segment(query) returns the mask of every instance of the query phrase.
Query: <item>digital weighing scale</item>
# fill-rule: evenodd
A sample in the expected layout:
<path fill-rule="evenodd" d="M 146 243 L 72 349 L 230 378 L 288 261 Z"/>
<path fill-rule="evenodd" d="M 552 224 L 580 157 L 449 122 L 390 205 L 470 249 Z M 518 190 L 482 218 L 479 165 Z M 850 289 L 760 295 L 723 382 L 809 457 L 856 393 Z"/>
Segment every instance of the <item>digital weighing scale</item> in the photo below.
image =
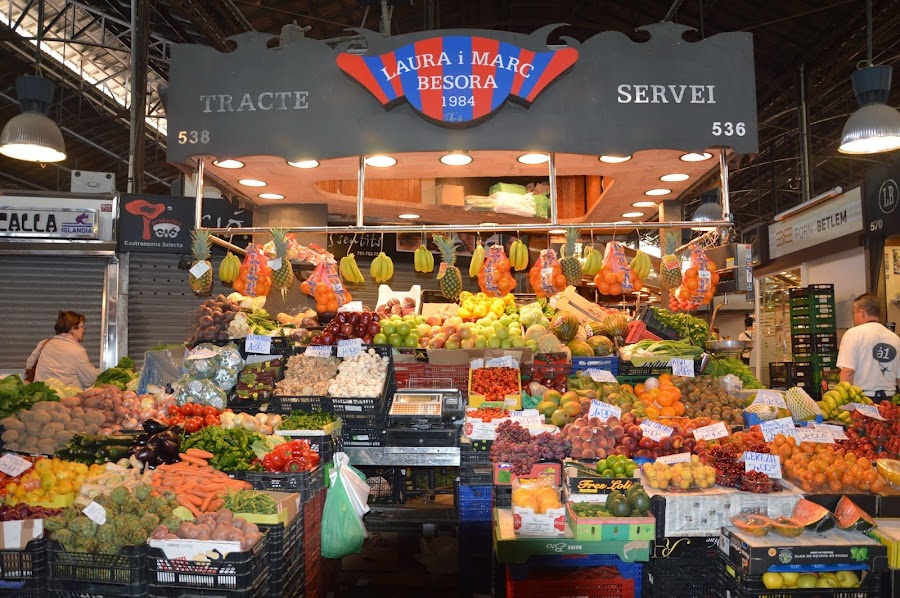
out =
<path fill-rule="evenodd" d="M 395 393 L 388 414 L 388 426 L 386 432 L 386 445 L 397 447 L 430 447 L 457 446 L 460 424 L 464 418 L 465 406 L 461 392 L 456 389 L 407 389 Z"/>

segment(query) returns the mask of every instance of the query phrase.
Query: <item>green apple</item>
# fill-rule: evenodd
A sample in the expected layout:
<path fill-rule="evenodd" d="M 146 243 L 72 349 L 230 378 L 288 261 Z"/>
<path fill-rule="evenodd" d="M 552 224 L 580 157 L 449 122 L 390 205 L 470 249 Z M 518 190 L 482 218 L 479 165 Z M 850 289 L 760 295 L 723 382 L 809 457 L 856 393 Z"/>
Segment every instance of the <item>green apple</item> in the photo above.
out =
<path fill-rule="evenodd" d="M 807 589 L 816 587 L 817 577 L 815 574 L 809 573 L 804 573 L 799 576 L 796 583 L 797 588 L 803 588 Z"/>
<path fill-rule="evenodd" d="M 509 327 L 509 332 L 510 336 L 516 336 L 521 337 L 523 336 L 523 332 L 521 328 L 515 328 Z"/>
<path fill-rule="evenodd" d="M 764 584 L 767 589 L 779 589 L 783 588 L 785 584 L 783 578 L 781 574 L 776 572 L 767 572 L 762 575 L 762 580 Z"/>
<path fill-rule="evenodd" d="M 488 348 L 493 349 L 497 349 L 501 347 L 501 340 L 496 336 L 491 336 L 488 340 Z"/>
<path fill-rule="evenodd" d="M 522 336 L 510 336 L 511 343 L 513 348 L 522 348 L 526 346 L 526 342 Z"/>
<path fill-rule="evenodd" d="M 410 327 L 408 323 L 402 322 L 396 326 L 396 333 L 400 335 L 401 337 L 405 337 L 409 335 L 410 331 Z"/>
<path fill-rule="evenodd" d="M 392 314 L 390 317 L 390 320 L 398 322 L 403 320 L 402 316 L 396 314 Z"/>
<path fill-rule="evenodd" d="M 858 587 L 860 581 L 855 572 L 842 570 L 837 572 L 836 575 L 839 586 L 843 588 L 851 588 Z"/>
<path fill-rule="evenodd" d="M 782 572 L 781 575 L 783 579 L 784 583 L 784 587 L 790 588 L 796 587 L 797 581 L 800 576 L 800 573 L 794 572 Z"/>
<path fill-rule="evenodd" d="M 509 315 L 508 315 L 503 314 L 499 319 L 500 324 L 504 326 L 504 327 L 508 327 L 509 325 L 512 321 Z"/>
<path fill-rule="evenodd" d="M 520 322 L 520 316 L 517 312 L 516 314 L 512 314 L 509 316 L 513 322 Z"/>
<path fill-rule="evenodd" d="M 512 342 L 510 338 L 504 338 L 506 339 L 502 339 L 500 344 L 500 348 L 505 349 L 509 349 L 513 347 L 513 346 Z"/>
<path fill-rule="evenodd" d="M 388 343 L 394 347 L 399 347 L 403 346 L 403 339 L 397 332 L 392 334 L 388 335 Z"/>
<path fill-rule="evenodd" d="M 537 350 L 537 344 L 536 340 L 530 339 L 525 341 L 525 346 L 534 352 L 538 351 Z"/>
<path fill-rule="evenodd" d="M 832 588 L 839 587 L 838 584 L 837 579 L 834 577 L 826 575 L 821 575 L 816 582 L 815 587 L 818 588 Z"/>
<path fill-rule="evenodd" d="M 425 324 L 427 320 L 426 316 L 421 315 L 417 315 L 416 317 L 415 315 L 415 323 L 418 325 Z"/>
<path fill-rule="evenodd" d="M 392 334 L 396 333 L 396 325 L 389 321 L 382 321 L 381 329 L 381 333 L 386 336 L 390 336 Z"/>
<path fill-rule="evenodd" d="M 488 342 L 486 338 L 482 336 L 478 336 L 480 337 L 475 338 L 475 348 L 482 349 L 487 348 L 488 344 Z"/>
<path fill-rule="evenodd" d="M 495 329 L 491 326 L 487 326 L 482 329 L 481 335 L 488 339 L 494 336 L 495 336 L 496 332 Z"/>
<path fill-rule="evenodd" d="M 510 334 L 508 329 L 504 327 L 501 327 L 496 330 L 496 335 L 499 339 L 504 340 L 509 338 Z"/>
<path fill-rule="evenodd" d="M 485 326 L 489 325 L 490 321 L 485 317 L 482 317 L 475 321 L 476 325 L 481 326 Z"/>

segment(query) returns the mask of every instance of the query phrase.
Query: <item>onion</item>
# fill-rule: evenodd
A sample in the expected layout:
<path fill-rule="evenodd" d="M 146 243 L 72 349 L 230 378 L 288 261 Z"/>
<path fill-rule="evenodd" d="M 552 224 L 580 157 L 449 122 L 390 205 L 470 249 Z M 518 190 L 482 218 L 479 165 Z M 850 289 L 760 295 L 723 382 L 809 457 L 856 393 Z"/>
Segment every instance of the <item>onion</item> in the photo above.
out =
<path fill-rule="evenodd" d="M 660 384 L 658 378 L 652 377 L 645 380 L 644 384 L 644 388 L 649 391 L 659 388 Z"/>

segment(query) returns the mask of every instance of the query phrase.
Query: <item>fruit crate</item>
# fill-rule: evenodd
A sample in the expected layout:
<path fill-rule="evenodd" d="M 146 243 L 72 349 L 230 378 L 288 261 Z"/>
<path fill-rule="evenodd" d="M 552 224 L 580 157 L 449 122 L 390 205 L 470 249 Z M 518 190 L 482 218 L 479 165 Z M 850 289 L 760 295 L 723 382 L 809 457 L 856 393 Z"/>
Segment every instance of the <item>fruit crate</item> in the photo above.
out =
<path fill-rule="evenodd" d="M 198 598 L 202 597 L 219 598 L 264 598 L 268 596 L 280 596 L 271 593 L 267 575 L 265 570 L 251 586 L 229 590 L 219 589 L 202 589 L 153 584 L 149 584 L 149 598 Z M 96 598 L 82 595 L 75 595 L 79 598 Z M 285 594 L 284 598 L 289 595 Z"/>
<path fill-rule="evenodd" d="M 425 365 L 423 378 L 417 382 L 424 388 L 440 388 L 455 389 L 461 392 L 464 397 L 468 394 L 469 374 L 469 364 L 433 364 L 429 363 Z"/>
<path fill-rule="evenodd" d="M 295 472 L 274 472 L 244 471 L 237 474 L 239 478 L 252 484 L 254 490 L 264 490 L 295 493 L 300 494 L 302 502 L 306 502 L 325 487 L 324 476 L 324 462 L 311 471 Z"/>
<path fill-rule="evenodd" d="M 426 364 L 422 362 L 398 362 L 394 361 L 394 377 L 397 388 L 400 389 L 414 388 L 411 384 L 412 380 L 417 380 L 424 377 L 425 368 Z"/>
<path fill-rule="evenodd" d="M 51 590 L 71 591 L 75 590 L 84 591 L 80 585 L 95 587 L 96 593 L 114 595 L 119 591 L 128 596 L 135 592 L 139 595 L 146 592 L 147 572 L 145 564 L 147 549 L 146 545 L 123 548 L 118 554 L 98 554 L 71 552 L 67 551 L 57 542 L 49 541 L 47 545 L 48 576 Z"/>
<path fill-rule="evenodd" d="M 635 315 L 635 319 L 643 322 L 647 331 L 664 340 L 679 340 L 681 337 L 677 331 L 661 323 L 650 306 L 641 306 Z"/>
<path fill-rule="evenodd" d="M 644 598 L 719 598 L 725 595 L 722 589 L 721 580 L 718 573 L 719 567 L 717 559 L 713 556 L 705 559 L 681 558 L 677 559 L 651 559 L 645 567 L 642 586 Z"/>
<path fill-rule="evenodd" d="M 23 550 L 0 550 L 0 596 L 34 596 L 43 595 L 47 587 L 47 566 L 46 541 L 42 538 L 37 538 L 28 542 Z"/>
<path fill-rule="evenodd" d="M 460 442 L 460 456 L 459 477 L 462 484 L 475 486 L 482 485 L 491 485 L 493 477 L 493 465 L 490 459 L 490 447 L 491 441 L 475 441 L 473 442 Z"/>
<path fill-rule="evenodd" d="M 815 284 L 802 287 L 791 288 L 789 291 L 789 299 L 791 303 L 798 302 L 817 302 L 822 298 L 834 298 L 834 284 Z"/>
<path fill-rule="evenodd" d="M 564 363 L 526 363 L 520 365 L 521 376 L 523 383 L 530 380 L 537 375 L 542 379 L 553 378 L 560 376 L 568 377 L 572 374 L 573 368 L 572 364 Z"/>
<path fill-rule="evenodd" d="M 512 489 L 511 485 L 493 485 L 492 496 L 493 508 L 510 508 L 512 505 L 511 501 Z"/>
<path fill-rule="evenodd" d="M 767 589 L 762 580 L 763 575 L 747 575 L 729 565 L 727 560 L 720 558 L 717 570 L 721 587 L 721 594 L 730 598 L 791 598 L 795 596 L 813 598 L 877 598 L 881 596 L 883 575 L 864 571 L 853 571 L 861 580 L 858 588 L 795 588 Z"/>
<path fill-rule="evenodd" d="M 216 560 L 196 561 L 168 558 L 160 548 L 148 547 L 147 566 L 152 592 L 159 591 L 159 588 L 178 590 L 189 595 L 197 590 L 213 590 L 219 592 L 223 590 L 245 591 L 249 588 L 255 588 L 262 579 L 267 590 L 268 582 L 267 539 L 265 534 L 262 539 L 247 551 L 230 553 Z"/>
<path fill-rule="evenodd" d="M 615 566 L 580 568 L 576 573 L 558 568 L 533 568 L 526 579 L 518 580 L 514 579 L 511 573 L 511 567 L 507 567 L 506 594 L 507 598 L 558 598 L 562 596 L 602 596 L 608 598 L 633 598 L 641 596 L 641 575 L 639 571 L 636 578 L 624 578 Z"/>
<path fill-rule="evenodd" d="M 303 509 L 287 526 L 281 523 L 272 525 L 259 525 L 260 529 L 265 531 L 268 540 L 269 588 L 271 596 L 292 596 L 286 592 L 289 576 L 302 567 L 302 553 L 299 548 L 304 526 Z"/>
<path fill-rule="evenodd" d="M 62 584 L 57 588 L 51 587 L 45 592 L 38 594 L 17 593 L 13 594 L 8 590 L 0 589 L 0 596 L 12 598 L 19 598 L 30 595 L 42 598 L 144 598 L 151 596 L 147 587 L 143 585 L 143 590 L 136 589 L 130 592 L 128 588 L 123 587 L 113 588 L 97 586 L 90 584 Z"/>
<path fill-rule="evenodd" d="M 632 361 L 620 360 L 619 367 L 619 371 L 617 375 L 633 377 L 637 376 L 642 377 L 649 377 L 672 373 L 671 358 L 660 358 L 659 360 L 647 363 L 640 366 L 635 365 Z M 694 358 L 694 369 L 695 375 L 699 375 L 702 371 L 704 363 L 702 358 Z"/>
<path fill-rule="evenodd" d="M 460 522 L 486 522 L 491 521 L 492 513 L 492 489 L 491 485 L 483 485 L 473 486 L 461 484 L 455 486 L 456 491 L 455 504 L 456 502 Z"/>
<path fill-rule="evenodd" d="M 335 452 L 340 450 L 342 445 L 340 433 L 328 434 L 304 435 L 312 431 L 304 430 L 276 430 L 275 433 L 286 438 L 291 441 L 296 440 L 304 440 L 309 443 L 311 450 L 319 454 L 320 458 L 320 463 L 330 463 Z"/>

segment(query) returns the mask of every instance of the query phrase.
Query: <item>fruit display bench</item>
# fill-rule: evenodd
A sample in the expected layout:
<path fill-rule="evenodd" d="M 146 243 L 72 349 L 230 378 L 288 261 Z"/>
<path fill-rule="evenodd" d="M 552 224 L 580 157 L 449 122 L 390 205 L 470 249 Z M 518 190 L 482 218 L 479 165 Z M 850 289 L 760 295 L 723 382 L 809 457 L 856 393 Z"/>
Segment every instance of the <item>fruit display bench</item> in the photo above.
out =
<path fill-rule="evenodd" d="M 718 535 L 703 537 L 673 537 L 658 539 L 654 542 L 651 558 L 644 568 L 645 573 L 642 585 L 645 598 L 669 598 L 705 596 L 723 596 L 720 588 L 718 554 Z"/>

